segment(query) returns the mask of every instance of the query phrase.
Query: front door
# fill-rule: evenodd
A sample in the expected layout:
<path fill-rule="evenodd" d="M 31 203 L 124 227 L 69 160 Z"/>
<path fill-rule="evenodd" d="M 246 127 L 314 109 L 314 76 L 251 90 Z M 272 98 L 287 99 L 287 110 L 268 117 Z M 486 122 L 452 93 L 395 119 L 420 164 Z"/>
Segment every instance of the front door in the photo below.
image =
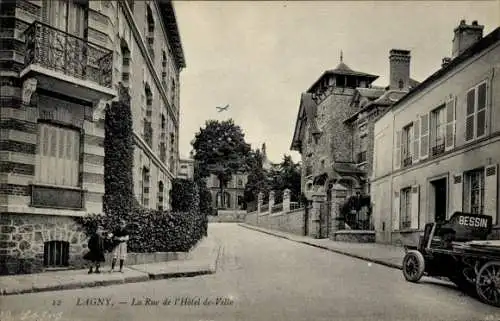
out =
<path fill-rule="evenodd" d="M 319 238 L 328 238 L 329 234 L 330 218 L 330 213 L 331 203 L 329 201 L 321 203 L 320 208 L 320 229 Z"/>
<path fill-rule="evenodd" d="M 434 222 L 442 222 L 446 220 L 447 212 L 447 185 L 446 178 L 442 178 L 432 182 L 433 187 L 434 191 Z"/>

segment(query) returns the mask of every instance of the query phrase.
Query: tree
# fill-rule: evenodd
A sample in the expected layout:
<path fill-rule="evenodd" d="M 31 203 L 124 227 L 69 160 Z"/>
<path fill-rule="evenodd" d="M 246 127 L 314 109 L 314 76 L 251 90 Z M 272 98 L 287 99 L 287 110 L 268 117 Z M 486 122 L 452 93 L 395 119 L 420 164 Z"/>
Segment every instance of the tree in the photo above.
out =
<path fill-rule="evenodd" d="M 240 172 L 246 172 L 248 169 L 248 160 L 251 150 L 250 145 L 246 143 L 243 131 L 239 126 L 235 125 L 233 119 L 220 122 L 216 120 L 207 120 L 205 127 L 200 129 L 192 143 L 194 153 L 193 157 L 197 164 L 200 177 L 207 177 L 211 174 L 215 175 L 218 179 L 220 183 L 220 191 L 222 204 L 225 204 L 224 191 L 233 174 Z"/>
<path fill-rule="evenodd" d="M 136 204 L 133 188 L 133 149 L 132 116 L 130 104 L 130 96 L 127 89 L 120 83 L 119 92 L 119 101 L 112 103 L 111 107 L 108 105 L 105 111 L 105 128 L 104 149 L 105 153 L 104 162 L 104 177 L 105 193 L 103 199 L 104 212 L 108 215 L 115 218 L 121 217 L 124 218 L 128 216 Z"/>
<path fill-rule="evenodd" d="M 251 151 L 248 164 L 249 166 L 247 181 L 244 192 L 244 201 L 247 205 L 257 201 L 259 191 L 260 192 L 267 192 L 270 186 L 269 183 L 269 175 L 263 167 L 263 156 L 259 149 L 254 150 L 256 151 Z"/>
<path fill-rule="evenodd" d="M 299 198 L 301 190 L 301 170 L 300 163 L 294 163 L 292 157 L 289 155 L 284 155 L 282 161 L 279 165 L 279 170 L 281 178 L 281 190 L 288 189 L 291 191 L 291 200 L 296 202 Z"/>

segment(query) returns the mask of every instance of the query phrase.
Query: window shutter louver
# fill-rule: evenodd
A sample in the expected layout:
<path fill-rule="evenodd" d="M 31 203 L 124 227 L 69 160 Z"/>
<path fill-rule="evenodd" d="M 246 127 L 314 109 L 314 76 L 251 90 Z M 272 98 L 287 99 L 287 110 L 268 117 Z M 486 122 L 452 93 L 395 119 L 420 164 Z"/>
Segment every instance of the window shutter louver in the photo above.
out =
<path fill-rule="evenodd" d="M 455 99 L 449 100 L 446 104 L 446 125 L 445 146 L 445 150 L 447 151 L 453 149 L 455 145 L 455 141 L 456 121 L 456 97 Z"/>
<path fill-rule="evenodd" d="M 465 140 L 468 141 L 472 140 L 474 137 L 474 127 L 475 105 L 475 89 L 470 89 L 467 94 L 466 104 L 466 121 L 465 136 Z"/>
<path fill-rule="evenodd" d="M 419 227 L 419 203 L 420 199 L 419 196 L 420 194 L 419 185 L 413 185 L 411 191 L 411 229 L 418 229 Z"/>
<path fill-rule="evenodd" d="M 425 159 L 428 157 L 429 151 L 429 114 L 425 114 L 420 117 L 420 127 L 421 125 L 420 132 L 420 159 Z"/>
<path fill-rule="evenodd" d="M 486 133 L 486 120 L 487 94 L 486 96 L 487 90 L 487 83 L 482 83 L 484 84 L 479 85 L 477 89 L 477 107 L 476 134 L 476 138 L 483 137 Z"/>
<path fill-rule="evenodd" d="M 412 157 L 413 159 L 413 163 L 417 163 L 419 159 L 419 155 L 420 137 L 420 121 L 418 116 L 415 122 L 413 127 L 414 129 L 413 148 L 413 153 Z"/>
<path fill-rule="evenodd" d="M 394 150 L 394 169 L 396 170 L 400 168 L 401 166 L 401 156 L 402 132 L 403 131 L 399 130 L 397 131 L 396 132 L 396 136 Z"/>
<path fill-rule="evenodd" d="M 498 165 L 496 164 L 494 165 L 486 166 L 485 169 L 484 202 L 484 214 L 492 216 L 493 224 L 496 225 L 498 215 L 497 211 L 498 197 L 498 174 L 497 176 Z"/>
<path fill-rule="evenodd" d="M 463 173 L 455 173 L 452 177 L 450 192 L 451 190 L 451 208 L 449 214 L 449 216 L 456 212 L 461 212 L 463 208 Z"/>
<path fill-rule="evenodd" d="M 395 192 L 394 194 L 393 207 L 393 211 L 392 230 L 395 231 L 400 230 L 399 223 L 400 225 L 400 194 L 399 192 Z"/>

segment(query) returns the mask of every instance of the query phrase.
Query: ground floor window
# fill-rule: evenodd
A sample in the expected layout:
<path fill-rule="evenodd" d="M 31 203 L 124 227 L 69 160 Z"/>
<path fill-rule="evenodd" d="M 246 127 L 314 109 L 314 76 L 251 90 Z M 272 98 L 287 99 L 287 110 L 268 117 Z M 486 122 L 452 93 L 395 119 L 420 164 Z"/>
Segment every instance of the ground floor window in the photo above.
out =
<path fill-rule="evenodd" d="M 44 243 L 44 267 L 64 267 L 69 265 L 69 242 L 63 241 L 49 241 Z"/>
<path fill-rule="evenodd" d="M 403 229 L 412 227 L 411 226 L 411 206 L 412 208 L 411 199 L 411 187 L 409 187 L 401 190 L 400 206 L 400 220 L 401 224 L 400 228 Z"/>
<path fill-rule="evenodd" d="M 484 188 L 485 184 L 484 169 L 480 168 L 475 170 L 469 171 L 465 173 L 464 204 L 464 209 L 468 212 L 475 214 L 484 214 Z"/>

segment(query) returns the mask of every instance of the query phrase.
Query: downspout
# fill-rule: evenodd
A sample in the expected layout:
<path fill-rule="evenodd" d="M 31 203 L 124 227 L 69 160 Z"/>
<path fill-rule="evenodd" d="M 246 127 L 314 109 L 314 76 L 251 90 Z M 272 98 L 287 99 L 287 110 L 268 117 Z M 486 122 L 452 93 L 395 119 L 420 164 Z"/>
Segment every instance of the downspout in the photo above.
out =
<path fill-rule="evenodd" d="M 390 238 L 390 242 L 392 245 L 393 237 L 393 226 L 394 205 L 394 201 L 393 196 L 394 198 L 393 179 L 394 160 L 394 156 L 391 152 L 391 164 L 390 185 L 390 192 L 391 198 L 390 196 L 391 203 L 390 220 L 389 224 L 390 228 L 389 232 Z M 394 154 L 394 147 L 395 125 L 395 114 L 393 111 L 392 130 L 392 135 L 391 141 L 392 151 Z"/>

